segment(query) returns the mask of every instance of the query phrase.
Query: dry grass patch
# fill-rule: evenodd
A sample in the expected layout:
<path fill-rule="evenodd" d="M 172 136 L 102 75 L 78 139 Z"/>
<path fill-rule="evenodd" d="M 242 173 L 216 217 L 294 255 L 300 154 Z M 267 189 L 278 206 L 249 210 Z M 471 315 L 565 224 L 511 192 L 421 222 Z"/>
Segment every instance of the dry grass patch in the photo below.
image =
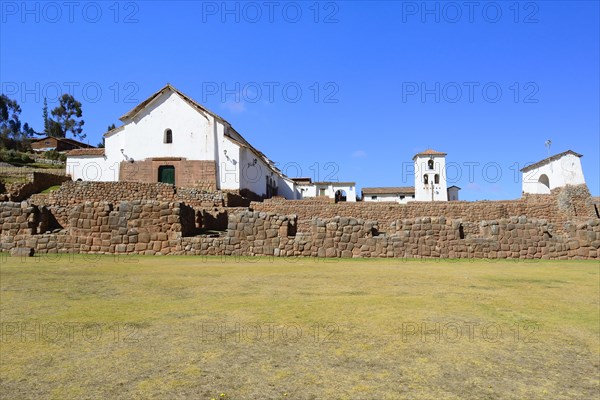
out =
<path fill-rule="evenodd" d="M 599 393 L 599 262 L 575 261 L 568 262 L 352 260 L 174 257 L 115 257 L 65 256 L 59 258 L 3 259 L 0 267 L 2 339 L 0 353 L 0 392 L 9 398 L 77 398 L 378 399 L 548 399 L 596 398 Z"/>

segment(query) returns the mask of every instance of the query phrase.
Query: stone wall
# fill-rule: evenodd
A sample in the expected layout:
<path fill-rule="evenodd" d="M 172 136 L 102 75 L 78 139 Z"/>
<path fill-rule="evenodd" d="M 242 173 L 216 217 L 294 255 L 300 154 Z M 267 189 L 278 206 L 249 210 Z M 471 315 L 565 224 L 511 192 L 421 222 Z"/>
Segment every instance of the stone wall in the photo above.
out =
<path fill-rule="evenodd" d="M 52 186 L 61 185 L 62 183 L 70 180 L 70 178 L 64 175 L 54 173 L 28 172 L 29 173 L 21 174 L 24 182 L 16 183 L 8 183 L 2 184 L 0 188 L 3 193 L 0 196 L 0 201 L 21 201 L 28 198 L 32 195 L 40 192 Z M 14 177 L 14 173 L 11 173 L 11 177 Z"/>
<path fill-rule="evenodd" d="M 277 201 L 251 202 L 250 209 L 257 211 L 271 212 L 282 215 L 298 214 L 298 231 L 307 231 L 314 216 L 325 219 L 338 216 L 358 218 L 377 221 L 382 231 L 387 231 L 393 222 L 400 219 L 408 219 L 426 216 L 446 217 L 452 219 L 463 219 L 467 233 L 477 233 L 476 225 L 479 221 L 506 218 L 522 215 L 535 219 L 546 219 L 560 230 L 565 222 L 575 220 L 584 220 L 590 218 L 597 218 L 587 186 L 579 185 L 556 189 L 549 195 L 525 195 L 522 199 L 505 201 L 483 201 L 469 202 L 463 201 L 441 202 L 411 202 L 406 204 L 362 202 L 350 203 L 330 203 L 318 202 L 313 199 L 290 201 Z"/>
<path fill-rule="evenodd" d="M 212 191 L 216 190 L 216 166 L 215 161 L 189 160 L 177 157 L 164 157 L 160 158 L 154 158 L 131 162 L 124 161 L 120 163 L 119 177 L 119 181 L 129 181 L 151 183 L 156 183 L 158 179 L 159 166 L 173 166 L 175 171 L 175 185 L 182 187 L 197 187 L 208 191 Z"/>
<path fill-rule="evenodd" d="M 356 257 L 433 258 L 598 259 L 600 243 L 600 220 L 596 219 L 581 223 L 567 222 L 560 233 L 546 220 L 528 218 L 524 216 L 480 221 L 477 234 L 465 235 L 463 220 L 440 217 L 424 217 L 396 220 L 382 233 L 377 222 L 347 217 L 336 217 L 329 219 L 313 218 L 310 222 L 310 229 L 304 232 L 298 231 L 297 216 L 253 211 L 241 211 L 229 214 L 227 230 L 223 235 L 195 235 L 194 209 L 180 202 L 137 201 L 114 204 L 104 202 L 79 204 L 69 208 L 68 225 L 54 230 L 48 216 L 51 210 L 26 203 L 0 203 L 0 244 L 3 251 L 26 247 L 35 249 L 36 253 L 62 253 L 157 254 L 222 255 L 292 257 Z"/>
<path fill-rule="evenodd" d="M 298 233 L 294 236 L 283 235 L 288 226 L 294 226 L 295 217 L 282 217 L 267 213 L 250 212 L 238 214 L 231 225 L 225 243 L 225 254 L 256 255 L 357 258 L 361 257 L 428 258 L 553 259 L 599 259 L 600 235 L 600 221 L 596 219 L 581 224 L 567 223 L 564 234 L 557 234 L 546 220 L 529 219 L 523 216 L 497 220 L 479 222 L 479 235 L 466 238 L 462 230 L 462 221 L 437 217 L 426 217 L 396 221 L 391 224 L 389 232 L 384 235 L 380 233 L 376 222 L 344 217 L 337 217 L 325 220 L 313 218 L 310 233 Z M 280 221 L 281 233 L 275 237 L 273 228 L 261 229 L 262 223 L 269 221 Z"/>
<path fill-rule="evenodd" d="M 238 194 L 230 191 L 203 190 L 198 188 L 182 187 L 177 187 L 170 184 L 162 183 L 126 182 L 113 182 L 67 181 L 56 191 L 46 194 L 31 195 L 30 201 L 35 204 L 51 206 L 64 206 L 77 204 L 89 201 L 95 202 L 106 201 L 112 203 L 117 203 L 121 201 L 146 200 L 154 200 L 170 202 L 176 201 L 183 202 L 193 207 L 208 207 L 247 206 L 250 202 Z"/>
<path fill-rule="evenodd" d="M 121 202 L 116 205 L 106 202 L 89 202 L 73 206 L 69 209 L 68 226 L 55 229 L 40 215 L 48 214 L 48 209 L 25 203 L 0 203 L 0 236 L 3 250 L 9 250 L 13 247 L 32 247 L 38 252 L 57 252 L 61 250 L 78 253 L 145 253 L 150 250 L 149 254 L 160 252 L 167 254 L 172 252 L 171 246 L 177 246 L 182 237 L 195 234 L 194 213 L 192 208 L 182 203 L 176 202 L 142 201 L 137 200 L 129 202 Z"/>

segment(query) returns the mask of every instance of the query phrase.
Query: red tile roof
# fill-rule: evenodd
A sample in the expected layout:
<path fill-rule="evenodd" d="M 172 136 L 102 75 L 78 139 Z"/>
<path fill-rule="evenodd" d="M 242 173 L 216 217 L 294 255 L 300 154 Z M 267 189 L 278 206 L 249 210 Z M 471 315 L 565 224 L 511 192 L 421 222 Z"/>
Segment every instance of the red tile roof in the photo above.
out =
<path fill-rule="evenodd" d="M 424 156 L 422 155 L 428 156 L 433 155 L 444 156 L 448 154 L 446 153 L 445 153 L 433 150 L 434 149 L 428 149 L 424 151 L 416 154 L 413 158 L 413 159 L 418 156 Z"/>
<path fill-rule="evenodd" d="M 371 195 L 374 194 L 403 194 L 401 195 L 410 194 L 415 194 L 415 187 L 372 187 L 370 188 L 362 188 L 362 193 Z"/>
<path fill-rule="evenodd" d="M 66 154 L 68 157 L 79 156 L 91 156 L 104 155 L 104 148 L 88 148 L 86 149 L 75 149 L 67 152 Z"/>

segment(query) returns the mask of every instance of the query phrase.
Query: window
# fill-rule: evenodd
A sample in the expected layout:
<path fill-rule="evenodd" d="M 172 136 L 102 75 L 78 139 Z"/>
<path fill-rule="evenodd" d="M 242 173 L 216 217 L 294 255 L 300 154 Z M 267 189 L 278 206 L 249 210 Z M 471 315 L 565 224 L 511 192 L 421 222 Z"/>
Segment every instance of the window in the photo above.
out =
<path fill-rule="evenodd" d="M 439 184 L 439 174 L 435 174 L 434 179 L 435 184 Z"/>
<path fill-rule="evenodd" d="M 372 201 L 373 200 L 375 200 L 379 197 L 375 196 L 371 196 Z"/>
<path fill-rule="evenodd" d="M 403 195 L 402 195 L 400 196 L 400 200 L 402 200 L 406 197 Z"/>
<path fill-rule="evenodd" d="M 429 183 L 428 180 L 428 176 L 429 175 L 425 174 L 423 176 L 424 185 L 425 184 L 427 185 Z"/>
<path fill-rule="evenodd" d="M 170 129 L 166 129 L 164 133 L 164 143 L 172 143 L 172 130 Z"/>
<path fill-rule="evenodd" d="M 411 195 L 411 199 L 412 197 L 414 200 L 415 196 L 416 195 Z"/>
<path fill-rule="evenodd" d="M 319 196 L 325 196 L 326 189 L 324 188 L 319 188 Z"/>
<path fill-rule="evenodd" d="M 51 143 L 51 142 L 47 140 L 48 141 L 43 142 L 46 144 L 44 145 L 50 145 Z"/>
<path fill-rule="evenodd" d="M 433 170 L 434 168 L 434 163 L 433 159 L 429 159 L 431 160 L 428 160 L 428 169 Z"/>

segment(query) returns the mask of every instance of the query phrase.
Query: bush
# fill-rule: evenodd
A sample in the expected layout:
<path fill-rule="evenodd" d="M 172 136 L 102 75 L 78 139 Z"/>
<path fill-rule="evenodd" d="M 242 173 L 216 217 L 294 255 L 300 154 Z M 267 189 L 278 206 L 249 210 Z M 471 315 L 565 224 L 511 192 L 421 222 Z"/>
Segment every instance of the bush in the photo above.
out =
<path fill-rule="evenodd" d="M 9 163 L 14 164 L 20 164 L 33 163 L 34 161 L 29 154 L 17 151 L 13 149 L 8 150 L 6 149 L 0 149 L 0 161 Z"/>
<path fill-rule="evenodd" d="M 60 158 L 61 154 L 55 150 L 50 150 L 45 152 L 44 153 L 44 158 L 46 158 L 52 160 L 57 160 Z"/>

